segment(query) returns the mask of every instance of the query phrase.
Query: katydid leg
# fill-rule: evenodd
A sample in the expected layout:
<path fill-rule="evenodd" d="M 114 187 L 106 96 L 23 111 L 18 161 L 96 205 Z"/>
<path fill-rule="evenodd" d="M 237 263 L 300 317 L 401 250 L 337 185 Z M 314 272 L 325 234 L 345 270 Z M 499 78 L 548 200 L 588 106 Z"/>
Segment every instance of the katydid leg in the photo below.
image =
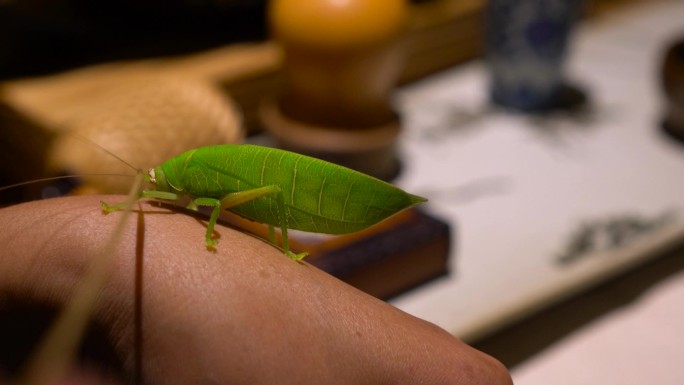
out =
<path fill-rule="evenodd" d="M 140 199 L 146 198 L 153 199 L 158 199 L 162 200 L 175 201 L 179 200 L 183 197 L 178 194 L 170 192 L 157 191 L 151 190 L 144 190 L 134 196 L 133 200 L 134 202 Z M 127 201 L 125 201 L 111 205 L 103 201 L 101 201 L 102 206 L 105 213 L 109 213 L 121 210 L 125 208 L 127 204 Z"/>
<path fill-rule="evenodd" d="M 300 260 L 305 257 L 309 253 L 301 253 L 297 254 L 290 251 L 289 244 L 289 240 L 287 230 L 288 225 L 287 223 L 285 207 L 282 191 L 277 185 L 271 185 L 262 187 L 228 194 L 220 199 L 222 209 L 226 209 L 240 205 L 265 196 L 273 196 L 278 206 L 280 226 L 283 239 L 283 248 L 287 256 L 294 260 Z M 269 238 L 275 238 L 272 235 L 272 225 L 269 225 Z M 212 230 L 215 223 L 210 221 L 210 225 Z M 270 240 L 274 243 L 274 239 Z"/>
<path fill-rule="evenodd" d="M 221 208 L 221 200 L 214 198 L 195 198 L 191 203 L 193 207 L 202 206 L 207 206 L 212 208 L 209 221 L 207 225 L 207 229 L 205 235 L 205 243 L 207 248 L 213 248 L 219 242 L 211 237 L 213 233 L 214 228 L 219 216 Z"/>
<path fill-rule="evenodd" d="M 258 198 L 279 192 L 281 190 L 276 186 L 265 186 L 265 187 L 227 194 L 220 199 L 205 197 L 196 198 L 192 200 L 190 206 L 194 207 L 201 206 L 207 206 L 212 208 L 212 210 L 205 235 L 205 243 L 207 247 L 211 248 L 216 247 L 217 241 L 211 237 L 221 209 L 226 209 L 243 204 Z"/>
<path fill-rule="evenodd" d="M 188 204 L 188 208 L 196 210 L 198 206 L 206 206 L 212 208 L 205 236 L 205 245 L 210 248 L 215 247 L 218 241 L 212 238 L 214 228 L 219 216 L 221 209 L 228 209 L 265 196 L 273 196 L 278 206 L 278 210 L 281 214 L 279 218 L 283 241 L 283 248 L 287 256 L 295 260 L 300 260 L 305 257 L 308 253 L 293 253 L 289 247 L 289 239 L 287 231 L 287 224 L 284 200 L 281 189 L 278 186 L 272 185 L 262 187 L 228 194 L 219 199 L 206 197 L 195 198 Z M 145 190 L 136 195 L 135 200 L 145 198 L 170 201 L 177 201 L 181 199 L 182 195 L 170 192 L 149 190 Z M 107 213 L 120 210 L 125 207 L 126 201 L 112 205 L 102 202 L 103 210 Z M 273 226 L 269 224 L 269 240 L 275 244 L 275 238 L 273 234 Z"/>

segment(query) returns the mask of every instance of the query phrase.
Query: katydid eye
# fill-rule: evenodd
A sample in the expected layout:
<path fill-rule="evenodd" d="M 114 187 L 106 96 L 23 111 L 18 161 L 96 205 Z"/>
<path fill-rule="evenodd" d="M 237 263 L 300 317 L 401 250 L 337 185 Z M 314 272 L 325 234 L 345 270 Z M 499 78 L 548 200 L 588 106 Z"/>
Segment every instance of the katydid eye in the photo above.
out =
<path fill-rule="evenodd" d="M 154 168 L 151 168 L 148 173 L 148 174 L 150 178 L 150 182 L 154 184 L 156 184 L 157 183 L 156 178 L 155 172 Z"/>

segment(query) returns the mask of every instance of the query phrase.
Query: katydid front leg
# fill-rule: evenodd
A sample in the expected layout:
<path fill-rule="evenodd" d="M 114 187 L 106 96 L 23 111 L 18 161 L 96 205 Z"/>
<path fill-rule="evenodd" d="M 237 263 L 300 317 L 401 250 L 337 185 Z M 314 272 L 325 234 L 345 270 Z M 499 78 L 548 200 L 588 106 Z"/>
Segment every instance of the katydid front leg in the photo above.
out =
<path fill-rule="evenodd" d="M 140 199 L 144 198 L 165 200 L 172 201 L 179 201 L 182 197 L 181 195 L 170 192 L 157 191 L 153 190 L 145 190 L 135 195 L 134 202 Z M 111 205 L 101 200 L 101 204 L 105 213 L 110 213 L 116 211 L 122 210 L 126 207 L 127 203 L 126 201 Z"/>
<path fill-rule="evenodd" d="M 228 194 L 219 199 L 206 197 L 195 198 L 189 203 L 188 207 L 196 210 L 198 206 L 204 206 L 211 207 L 212 210 L 205 235 L 205 243 L 208 248 L 213 248 L 217 245 L 218 241 L 212 238 L 213 231 L 221 210 L 231 208 L 265 196 L 273 196 L 277 202 L 280 220 L 279 225 L 281 229 L 283 240 L 283 248 L 287 256 L 294 260 L 301 260 L 309 254 L 305 252 L 301 253 L 293 253 L 289 248 L 289 239 L 287 231 L 287 225 L 285 213 L 285 205 L 281 190 L 278 186 L 272 185 L 262 187 Z M 135 200 L 145 198 L 172 201 L 179 201 L 183 196 L 175 193 L 151 190 L 145 190 L 136 196 Z M 105 202 L 101 202 L 104 211 L 107 213 L 120 210 L 125 207 L 126 202 L 110 205 Z M 271 237 L 270 241 L 275 244 L 275 237 Z M 270 231 L 273 227 L 269 225 Z"/>

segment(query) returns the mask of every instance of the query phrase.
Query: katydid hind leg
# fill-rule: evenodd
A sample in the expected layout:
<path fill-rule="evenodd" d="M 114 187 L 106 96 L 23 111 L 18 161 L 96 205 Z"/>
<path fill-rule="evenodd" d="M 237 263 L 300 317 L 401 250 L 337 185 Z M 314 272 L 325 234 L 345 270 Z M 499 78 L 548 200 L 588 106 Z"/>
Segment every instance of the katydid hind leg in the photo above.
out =
<path fill-rule="evenodd" d="M 270 196 L 274 197 L 278 207 L 281 232 L 283 240 L 282 246 L 286 255 L 293 260 L 301 260 L 309 254 L 307 253 L 293 253 L 289 247 L 289 239 L 287 231 L 287 224 L 285 206 L 282 190 L 277 185 L 270 185 L 252 189 L 228 194 L 221 198 L 221 208 L 226 209 L 240 205 L 265 196 Z M 271 230 L 273 226 L 269 224 L 269 240 L 275 245 L 275 235 L 271 236 Z"/>

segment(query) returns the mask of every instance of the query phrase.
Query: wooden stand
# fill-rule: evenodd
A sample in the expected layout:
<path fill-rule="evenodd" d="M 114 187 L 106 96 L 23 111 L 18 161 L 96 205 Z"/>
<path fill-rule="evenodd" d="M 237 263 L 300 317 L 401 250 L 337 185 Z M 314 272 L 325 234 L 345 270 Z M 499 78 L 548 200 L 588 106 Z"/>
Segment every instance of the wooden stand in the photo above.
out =
<path fill-rule="evenodd" d="M 269 130 L 270 134 L 276 138 L 279 147 L 342 165 L 385 180 L 395 178 L 399 171 L 399 162 L 395 154 L 395 144 L 400 128 L 398 119 L 392 120 L 383 125 L 355 130 L 343 130 L 297 121 L 282 113 L 280 108 L 274 103 L 266 103 L 262 106 L 261 113 L 262 122 Z"/>

